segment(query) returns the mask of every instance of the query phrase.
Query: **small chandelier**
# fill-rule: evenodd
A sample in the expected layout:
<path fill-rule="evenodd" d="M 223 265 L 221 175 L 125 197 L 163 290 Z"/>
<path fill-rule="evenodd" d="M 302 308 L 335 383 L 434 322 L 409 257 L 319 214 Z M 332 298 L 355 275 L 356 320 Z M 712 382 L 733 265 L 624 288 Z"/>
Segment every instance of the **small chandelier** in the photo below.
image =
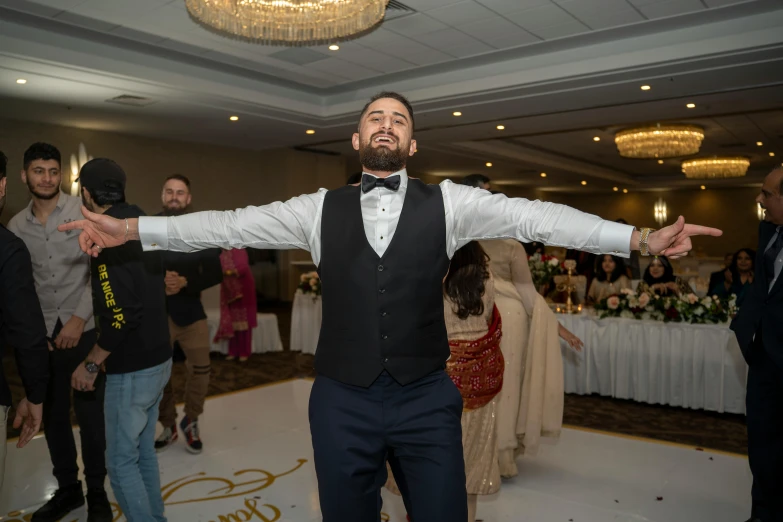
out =
<path fill-rule="evenodd" d="M 750 164 L 749 159 L 744 157 L 716 157 L 712 158 L 702 158 L 689 160 L 682 162 L 682 172 L 689 178 L 726 178 L 741 177 L 745 175 Z"/>
<path fill-rule="evenodd" d="M 195 22 L 209 30 L 226 37 L 269 45 L 301 46 L 320 45 L 356 38 L 374 29 L 383 20 L 388 0 L 185 0 L 187 11 Z"/>
<path fill-rule="evenodd" d="M 663 225 L 667 219 L 667 207 L 666 202 L 659 198 L 657 202 L 654 206 L 654 217 L 659 226 Z"/>
<path fill-rule="evenodd" d="M 632 158 L 664 158 L 690 155 L 698 152 L 704 137 L 703 129 L 693 125 L 658 125 L 654 126 L 629 129 L 618 132 L 615 136 L 615 142 L 621 156 Z"/>

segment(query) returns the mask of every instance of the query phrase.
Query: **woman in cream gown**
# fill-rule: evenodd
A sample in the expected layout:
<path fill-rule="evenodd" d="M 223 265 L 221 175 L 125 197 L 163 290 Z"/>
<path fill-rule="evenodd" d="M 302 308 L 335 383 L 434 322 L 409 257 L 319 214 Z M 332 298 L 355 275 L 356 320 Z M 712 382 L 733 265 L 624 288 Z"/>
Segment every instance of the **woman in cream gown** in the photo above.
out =
<path fill-rule="evenodd" d="M 486 254 L 477 242 L 472 241 L 454 253 L 444 285 L 444 316 L 451 353 L 446 370 L 463 397 L 463 410 L 461 418 L 463 451 L 468 499 L 468 522 L 475 522 L 478 495 L 489 495 L 499 491 L 501 480 L 498 462 L 496 431 L 497 405 L 499 392 L 503 385 L 504 366 L 499 344 L 502 333 L 501 318 L 494 304 L 495 296 L 494 281 Z M 388 473 L 386 486 L 392 493 L 400 494 L 392 473 Z M 418 522 L 413 513 L 413 521 Z"/>
<path fill-rule="evenodd" d="M 558 436 L 562 424 L 563 404 L 563 372 L 559 338 L 563 338 L 573 348 L 580 350 L 582 342 L 558 322 L 554 314 L 535 288 L 529 268 L 527 254 L 522 244 L 514 240 L 493 240 L 479 242 L 490 258 L 490 268 L 494 276 L 495 303 L 500 312 L 503 328 L 500 346 L 505 362 L 503 387 L 499 395 L 497 417 L 498 458 L 501 476 L 508 478 L 517 475 L 516 457 L 523 452 L 535 453 L 540 436 Z M 534 349 L 527 349 L 530 344 Z"/>

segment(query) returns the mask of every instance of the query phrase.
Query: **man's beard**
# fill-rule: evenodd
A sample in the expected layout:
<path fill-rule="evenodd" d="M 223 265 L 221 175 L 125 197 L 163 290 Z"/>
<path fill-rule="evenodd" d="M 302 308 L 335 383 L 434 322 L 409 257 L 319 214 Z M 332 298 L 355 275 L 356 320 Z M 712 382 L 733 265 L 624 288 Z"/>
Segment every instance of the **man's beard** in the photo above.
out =
<path fill-rule="evenodd" d="M 50 194 L 44 194 L 37 192 L 32 184 L 28 181 L 27 185 L 30 192 L 34 196 L 39 199 L 46 200 L 50 200 L 55 198 L 59 193 L 59 187 Z"/>
<path fill-rule="evenodd" d="M 182 215 L 187 213 L 187 207 L 178 207 L 172 208 L 164 205 L 162 214 L 165 216 L 175 216 Z"/>
<path fill-rule="evenodd" d="M 382 146 L 376 147 L 372 147 L 372 139 L 359 149 L 361 165 L 367 170 L 375 172 L 396 172 L 405 168 L 409 151 L 409 147 L 402 149 L 398 141 L 396 150 Z"/>
<path fill-rule="evenodd" d="M 92 203 L 87 201 L 83 193 L 82 196 L 82 200 L 83 204 L 90 212 L 94 212 L 94 207 Z"/>

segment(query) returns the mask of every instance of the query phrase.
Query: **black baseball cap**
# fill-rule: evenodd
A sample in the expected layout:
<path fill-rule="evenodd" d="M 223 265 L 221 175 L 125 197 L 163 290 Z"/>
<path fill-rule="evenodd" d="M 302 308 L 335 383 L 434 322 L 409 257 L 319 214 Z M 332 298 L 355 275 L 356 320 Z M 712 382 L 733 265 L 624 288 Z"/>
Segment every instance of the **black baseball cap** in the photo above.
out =
<path fill-rule="evenodd" d="M 124 191 L 126 183 L 126 175 L 122 168 L 114 161 L 106 158 L 96 158 L 89 161 L 82 166 L 78 180 L 82 187 L 93 190 Z"/>

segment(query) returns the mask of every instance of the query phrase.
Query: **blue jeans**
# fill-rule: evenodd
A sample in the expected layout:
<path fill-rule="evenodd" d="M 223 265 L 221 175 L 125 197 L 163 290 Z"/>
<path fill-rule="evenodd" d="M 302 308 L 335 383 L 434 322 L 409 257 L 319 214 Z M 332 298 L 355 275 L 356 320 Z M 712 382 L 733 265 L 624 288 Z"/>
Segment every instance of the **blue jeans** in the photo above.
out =
<path fill-rule="evenodd" d="M 159 407 L 164 388 L 170 377 L 172 364 L 171 359 L 160 365 L 133 373 L 107 375 L 104 406 L 106 429 L 106 463 L 112 489 L 119 505 L 129 522 L 166 522 L 161 491 L 158 461 L 154 446 L 154 439 Z"/>

